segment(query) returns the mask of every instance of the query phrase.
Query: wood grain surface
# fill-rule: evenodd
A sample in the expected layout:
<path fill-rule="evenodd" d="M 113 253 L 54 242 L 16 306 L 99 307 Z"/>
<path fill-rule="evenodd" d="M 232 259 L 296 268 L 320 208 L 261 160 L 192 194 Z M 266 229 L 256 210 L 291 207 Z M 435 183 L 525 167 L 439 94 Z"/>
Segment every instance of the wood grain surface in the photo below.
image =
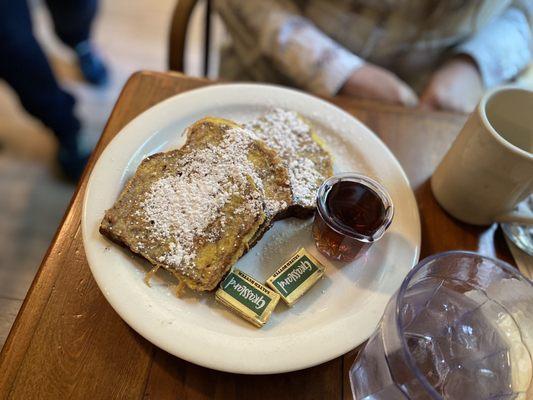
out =
<path fill-rule="evenodd" d="M 172 73 L 139 72 L 131 77 L 125 86 L 69 207 L 20 311 L 0 356 L 0 398 L 19 399 L 60 399 L 65 398 L 100 399 L 351 399 L 347 372 L 356 355 L 356 350 L 324 364 L 308 369 L 280 375 L 248 376 L 217 372 L 183 361 L 155 347 L 127 326 L 106 301 L 92 278 L 83 249 L 80 224 L 82 201 L 89 173 L 102 150 L 124 125 L 141 112 L 172 95 L 211 83 L 205 80 L 195 79 Z M 329 99 L 364 122 L 389 146 L 404 168 L 415 192 L 421 215 L 422 231 L 422 258 L 437 252 L 454 249 L 472 250 L 513 263 L 500 230 L 495 227 L 472 227 L 454 220 L 436 205 L 427 180 L 465 121 L 465 116 L 443 113 L 432 113 L 343 98 Z"/>

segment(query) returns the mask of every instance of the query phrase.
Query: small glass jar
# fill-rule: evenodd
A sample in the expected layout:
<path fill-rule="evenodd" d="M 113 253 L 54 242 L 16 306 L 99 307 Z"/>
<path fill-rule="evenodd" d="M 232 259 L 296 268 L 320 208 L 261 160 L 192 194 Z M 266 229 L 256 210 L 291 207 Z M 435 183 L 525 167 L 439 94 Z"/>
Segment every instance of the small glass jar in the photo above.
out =
<path fill-rule="evenodd" d="M 315 213 L 313 228 L 313 235 L 317 249 L 323 254 L 331 259 L 343 261 L 350 261 L 363 255 L 372 244 L 381 238 L 392 221 L 394 212 L 392 201 L 389 195 L 383 186 L 377 182 L 365 176 L 353 173 L 347 173 L 334 176 L 326 180 L 319 189 L 317 199 L 317 209 Z"/>

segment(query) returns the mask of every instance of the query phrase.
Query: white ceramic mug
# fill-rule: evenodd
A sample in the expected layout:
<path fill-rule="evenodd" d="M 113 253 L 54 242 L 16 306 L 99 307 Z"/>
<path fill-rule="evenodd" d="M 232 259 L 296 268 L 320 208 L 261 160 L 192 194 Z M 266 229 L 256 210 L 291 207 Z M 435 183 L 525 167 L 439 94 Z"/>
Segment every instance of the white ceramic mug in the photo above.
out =
<path fill-rule="evenodd" d="M 515 87 L 502 87 L 485 94 L 432 176 L 431 185 L 433 193 L 440 205 L 453 216 L 465 222 L 478 225 L 486 225 L 496 221 L 501 222 L 512 222 L 533 223 L 533 215 L 523 214 L 513 210 L 517 204 L 533 192 L 533 91 Z"/>

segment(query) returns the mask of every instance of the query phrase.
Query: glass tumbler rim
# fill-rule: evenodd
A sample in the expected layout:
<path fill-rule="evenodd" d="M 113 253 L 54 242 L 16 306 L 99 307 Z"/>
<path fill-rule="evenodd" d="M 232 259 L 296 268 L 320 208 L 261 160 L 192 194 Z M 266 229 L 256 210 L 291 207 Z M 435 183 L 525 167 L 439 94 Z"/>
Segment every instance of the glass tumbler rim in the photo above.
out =
<path fill-rule="evenodd" d="M 411 269 L 403 281 L 395 298 L 395 321 L 398 333 L 400 338 L 403 355 L 408 366 L 422 385 L 433 398 L 437 400 L 442 400 L 443 398 L 434 388 L 429 382 L 424 374 L 417 366 L 411 353 L 408 349 L 407 341 L 405 337 L 405 330 L 402 322 L 400 307 L 404 296 L 413 277 L 424 267 L 436 259 L 449 256 L 455 255 L 472 256 L 479 257 L 492 262 L 497 266 L 508 272 L 515 277 L 533 287 L 533 282 L 525 277 L 519 270 L 508 263 L 502 260 L 480 254 L 472 251 L 460 250 L 452 250 L 434 254 L 425 258 Z"/>

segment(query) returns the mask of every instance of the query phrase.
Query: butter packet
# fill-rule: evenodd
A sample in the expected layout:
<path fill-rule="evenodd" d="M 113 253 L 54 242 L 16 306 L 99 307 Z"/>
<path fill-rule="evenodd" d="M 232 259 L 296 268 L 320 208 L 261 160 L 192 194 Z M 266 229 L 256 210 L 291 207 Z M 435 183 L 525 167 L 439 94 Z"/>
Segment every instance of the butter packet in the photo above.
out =
<path fill-rule="evenodd" d="M 266 281 L 267 285 L 277 292 L 286 303 L 291 306 L 305 294 L 323 275 L 325 268 L 312 256 L 302 247 L 299 251 L 292 256 L 270 277 Z"/>
<path fill-rule="evenodd" d="M 279 295 L 240 270 L 234 270 L 229 273 L 221 284 L 215 295 L 216 300 L 227 307 L 232 311 L 257 327 L 262 327 L 268 320 L 279 300 Z"/>

